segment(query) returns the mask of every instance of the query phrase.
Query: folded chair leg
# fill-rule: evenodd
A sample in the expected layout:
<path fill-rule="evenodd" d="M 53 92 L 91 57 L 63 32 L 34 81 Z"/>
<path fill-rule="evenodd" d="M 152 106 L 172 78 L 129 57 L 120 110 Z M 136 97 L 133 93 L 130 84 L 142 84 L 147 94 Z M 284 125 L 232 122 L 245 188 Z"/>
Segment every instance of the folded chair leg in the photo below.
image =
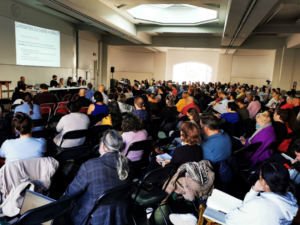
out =
<path fill-rule="evenodd" d="M 131 212 L 131 216 L 135 225 L 137 225 L 135 220 Z"/>
<path fill-rule="evenodd" d="M 162 215 L 166 225 L 168 225 L 167 221 L 164 214 L 162 209 L 161 208 L 160 204 L 158 204 L 158 207 Z"/>

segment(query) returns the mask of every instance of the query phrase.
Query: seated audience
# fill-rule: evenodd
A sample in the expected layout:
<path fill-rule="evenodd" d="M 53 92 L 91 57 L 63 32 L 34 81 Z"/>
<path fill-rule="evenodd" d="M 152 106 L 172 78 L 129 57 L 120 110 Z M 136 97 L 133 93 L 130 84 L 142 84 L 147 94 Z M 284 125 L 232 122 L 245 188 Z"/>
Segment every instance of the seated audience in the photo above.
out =
<path fill-rule="evenodd" d="M 132 90 L 133 96 L 143 95 L 141 94 L 145 93 L 139 89 L 139 84 L 137 83 L 135 83 Z"/>
<path fill-rule="evenodd" d="M 261 105 L 259 96 L 254 96 L 253 101 L 249 104 L 247 108 L 249 112 L 249 115 L 250 119 L 253 119 L 258 112 L 261 108 Z"/>
<path fill-rule="evenodd" d="M 50 83 L 50 87 L 58 87 L 59 85 L 57 82 L 57 77 L 58 76 L 54 75 L 51 77 L 53 78 Z"/>
<path fill-rule="evenodd" d="M 130 161 L 119 152 L 123 144 L 122 136 L 115 130 L 106 131 L 100 144 L 99 151 L 102 156 L 90 160 L 83 164 L 73 181 L 68 187 L 65 193 L 61 198 L 62 199 L 74 196 L 80 196 L 70 215 L 74 225 L 85 224 L 103 224 L 107 225 L 112 224 L 127 224 L 127 211 L 128 201 L 127 199 L 114 204 L 106 205 L 102 205 L 95 210 L 92 218 L 87 218 L 87 214 L 91 211 L 97 199 L 98 198 L 108 191 L 120 186 L 125 185 L 132 182 L 132 178 L 129 165 Z"/>
<path fill-rule="evenodd" d="M 53 94 L 48 91 L 48 86 L 46 84 L 42 84 L 41 83 L 40 88 L 42 92 L 42 93 L 36 95 L 34 99 L 34 104 L 39 105 L 39 106 L 44 103 L 57 103 L 57 99 Z"/>
<path fill-rule="evenodd" d="M 127 85 L 127 93 L 125 93 L 126 99 L 131 98 L 133 97 L 132 88 L 133 87 L 129 85 L 128 87 Z"/>
<path fill-rule="evenodd" d="M 241 88 L 239 89 L 238 90 L 239 94 L 237 95 L 236 99 L 245 99 L 246 95 L 245 94 L 245 88 Z"/>
<path fill-rule="evenodd" d="M 252 102 L 253 98 L 252 93 L 250 92 L 246 92 L 246 97 L 244 101 L 243 102 L 246 108 L 247 108 L 248 105 Z"/>
<path fill-rule="evenodd" d="M 186 86 L 182 85 L 181 84 L 180 89 L 177 96 L 178 96 L 178 99 L 181 99 L 182 97 L 183 92 L 185 92 L 185 87 Z"/>
<path fill-rule="evenodd" d="M 117 101 L 118 101 L 119 107 L 121 111 L 121 113 L 130 112 L 134 112 L 135 110 L 135 108 L 134 107 L 130 105 L 125 103 L 126 101 L 126 95 L 124 93 L 120 93 L 122 94 L 119 94 Z"/>
<path fill-rule="evenodd" d="M 87 86 L 86 94 L 85 97 L 90 100 L 93 98 L 94 93 L 93 89 L 92 91 L 93 85 L 90 83 L 88 83 Z"/>
<path fill-rule="evenodd" d="M 296 117 L 292 109 L 276 109 L 273 117 L 274 121 L 273 125 L 277 139 L 283 138 L 289 133 L 290 133 L 294 132 L 298 130 L 298 123 L 296 119 Z M 286 152 L 289 146 L 292 139 L 285 139 L 277 148 L 279 151 Z"/>
<path fill-rule="evenodd" d="M 272 96 L 272 99 L 264 106 L 270 109 L 275 109 L 280 102 L 279 101 L 279 97 L 280 95 L 276 93 L 275 92 Z"/>
<path fill-rule="evenodd" d="M 254 134 L 252 136 L 248 138 L 240 137 L 242 143 L 245 147 L 251 144 L 259 142 L 262 142 L 261 146 L 258 148 L 254 154 L 252 152 L 246 154 L 246 158 L 251 157 L 249 158 L 252 162 L 253 167 L 256 163 L 258 161 L 262 162 L 269 158 L 273 153 L 273 149 L 268 149 L 264 151 L 267 146 L 271 143 L 276 140 L 276 135 L 273 127 L 271 121 L 270 115 L 268 111 L 264 111 L 266 112 L 260 113 L 256 116 L 256 130 Z"/>
<path fill-rule="evenodd" d="M 248 119 L 249 119 L 250 114 L 249 113 L 248 109 L 246 107 L 245 109 L 244 102 L 242 99 L 236 99 L 235 102 L 238 105 L 239 109 L 237 111 L 239 115 L 241 120 Z"/>
<path fill-rule="evenodd" d="M 79 94 L 79 96 L 77 100 L 80 102 L 81 107 L 89 107 L 91 103 L 91 101 L 86 98 L 86 91 L 84 89 L 80 89 Z"/>
<path fill-rule="evenodd" d="M 156 94 L 152 93 L 148 90 L 147 89 L 146 96 L 147 98 L 144 105 L 147 111 L 152 113 L 153 111 L 156 116 L 157 116 L 159 109 L 157 103 L 158 103 L 158 99 L 156 98 Z"/>
<path fill-rule="evenodd" d="M 20 137 L 16 139 L 6 140 L 2 145 L 0 149 L 0 156 L 6 159 L 6 163 L 13 161 L 20 160 L 43 157 L 43 155 L 46 151 L 46 141 L 42 138 L 32 138 L 32 131 L 33 123 L 31 118 L 26 114 L 21 112 L 17 112 L 14 116 L 12 120 L 12 125 L 14 131 L 19 133 Z"/>
<path fill-rule="evenodd" d="M 222 115 L 218 114 L 219 118 L 224 118 L 226 122 L 231 123 L 235 123 L 239 121 L 240 119 L 240 117 L 238 113 L 237 114 L 238 107 L 236 103 L 234 102 L 228 102 L 227 111 L 227 113 L 223 113 Z"/>
<path fill-rule="evenodd" d="M 178 115 L 177 111 L 177 107 L 175 106 L 174 105 L 176 97 L 172 94 L 168 94 L 166 97 L 166 104 L 162 109 L 160 113 L 160 117 L 164 118 L 173 117 L 177 116 Z"/>
<path fill-rule="evenodd" d="M 226 215 L 226 224 L 231 225 L 242 225 L 265 224 L 291 224 L 298 211 L 298 207 L 296 197 L 296 189 L 290 178 L 289 172 L 285 166 L 276 162 L 265 162 L 262 166 L 259 172 L 259 179 L 256 183 L 250 190 L 245 197 L 242 206 L 232 210 Z"/>
<path fill-rule="evenodd" d="M 294 108 L 294 105 L 292 104 L 293 100 L 293 97 L 289 96 L 285 99 L 287 99 L 286 103 L 282 106 L 278 108 L 285 109 L 290 108 L 290 109 Z"/>
<path fill-rule="evenodd" d="M 195 124 L 198 125 L 200 129 L 200 116 L 198 112 L 195 108 L 190 108 L 190 110 L 189 108 L 187 112 L 187 116 L 189 120 L 189 121 L 197 123 Z"/>
<path fill-rule="evenodd" d="M 260 101 L 265 104 L 269 101 L 270 91 L 269 89 L 265 89 L 265 93 L 264 91 L 260 96 L 261 97 Z"/>
<path fill-rule="evenodd" d="M 283 108 L 284 105 L 286 105 L 286 96 L 282 95 L 280 95 L 279 98 L 279 102 L 280 102 L 277 108 Z M 293 108 L 293 105 L 292 106 Z"/>
<path fill-rule="evenodd" d="M 115 101 L 110 101 L 108 105 L 108 116 L 102 119 L 102 121 L 98 122 L 97 125 L 109 125 L 113 127 L 120 125 L 121 127 L 122 120 L 122 116 L 118 103 Z"/>
<path fill-rule="evenodd" d="M 90 122 L 89 117 L 83 113 L 79 113 L 80 107 L 81 109 L 80 102 L 76 101 L 72 101 L 68 103 L 67 107 L 70 114 L 68 114 L 62 117 L 58 123 L 56 127 L 56 131 L 60 133 L 53 139 L 54 143 L 58 146 L 60 146 L 63 148 L 67 148 L 79 146 L 84 144 L 85 140 L 85 136 L 84 138 L 74 139 L 70 139 L 64 140 L 64 141 L 61 146 L 61 144 L 63 135 L 68 132 L 71 131 L 79 130 L 88 129 Z"/>
<path fill-rule="evenodd" d="M 228 97 L 226 96 L 225 92 L 221 91 L 219 93 L 218 91 L 218 96 L 220 99 L 221 100 L 217 103 L 214 103 L 213 109 L 219 113 L 222 114 L 227 113 L 227 106 L 229 102 L 233 102 L 236 96 L 236 93 L 230 93 Z"/>
<path fill-rule="evenodd" d="M 24 94 L 23 99 L 23 104 L 15 108 L 15 116 L 16 114 L 16 113 L 21 112 L 26 114 L 29 115 L 32 120 L 35 120 L 42 119 L 41 111 L 39 106 L 35 104 L 33 104 L 32 96 L 30 92 L 29 94 L 28 92 Z M 36 131 L 41 130 L 44 128 L 42 127 L 34 127 L 33 126 L 32 131 Z"/>
<path fill-rule="evenodd" d="M 150 171 L 161 166 L 158 165 L 162 165 L 163 167 L 168 164 L 171 164 L 177 167 L 178 167 L 185 163 L 190 162 L 198 162 L 202 160 L 203 158 L 203 152 L 201 146 L 199 146 L 200 138 L 200 131 L 199 126 L 194 123 L 195 122 L 185 121 L 181 127 L 181 137 L 182 143 L 178 146 L 175 149 L 172 155 L 172 159 L 170 160 L 165 159 L 165 160 L 152 158 L 151 163 L 147 166 L 147 171 Z"/>
<path fill-rule="evenodd" d="M 172 87 L 172 94 L 175 96 L 179 95 L 178 94 L 177 89 L 175 84 L 173 84 Z"/>
<path fill-rule="evenodd" d="M 143 129 L 143 124 L 139 117 L 132 113 L 128 113 L 124 118 L 122 124 L 122 132 L 123 130 L 122 136 L 124 144 L 125 145 L 122 154 L 125 156 L 129 147 L 132 143 L 140 141 L 147 140 L 147 131 Z M 141 160 L 143 155 L 143 150 L 139 151 L 133 151 L 128 154 L 127 157 L 128 158 L 133 162 Z"/>
<path fill-rule="evenodd" d="M 135 107 L 135 111 L 133 113 L 138 116 L 141 120 L 142 121 L 148 121 L 148 114 L 146 110 L 144 110 L 143 105 L 144 102 L 142 98 L 141 97 L 137 97 L 136 99 L 135 97 L 134 103 Z"/>
<path fill-rule="evenodd" d="M 93 99 L 94 97 L 95 102 L 94 104 L 90 104 L 90 105 L 87 112 L 88 115 L 96 116 L 96 115 L 104 113 L 107 113 L 107 105 L 103 103 L 103 96 L 99 91 L 95 91 Z"/>
<path fill-rule="evenodd" d="M 21 102 L 24 96 L 24 92 L 26 91 L 26 87 L 25 85 L 21 85 L 16 88 L 15 89 L 15 90 L 12 96 L 12 100 L 11 101 L 13 105 L 16 104 L 21 104 Z M 16 101 L 17 100 L 19 101 Z"/>
<path fill-rule="evenodd" d="M 292 102 L 293 106 L 294 104 L 293 110 L 296 116 L 298 116 L 298 115 L 300 111 L 300 98 L 296 97 L 295 97 Z"/>
<path fill-rule="evenodd" d="M 187 98 L 189 97 L 189 93 L 186 91 L 185 90 L 182 94 L 182 98 L 178 101 L 176 105 L 178 113 L 179 112 L 181 112 L 184 107 L 187 106 Z"/>
<path fill-rule="evenodd" d="M 205 137 L 203 141 L 202 139 L 201 146 L 203 150 L 203 158 L 204 160 L 208 160 L 212 163 L 220 162 L 221 161 L 226 159 L 231 156 L 231 151 L 232 145 L 230 137 L 223 130 L 219 130 L 219 122 L 217 117 L 213 115 L 209 115 L 205 116 L 201 116 L 200 119 L 200 125 L 205 135 Z M 221 148 L 219 147 L 222 146 Z"/>
<path fill-rule="evenodd" d="M 194 102 L 194 97 L 190 96 L 187 98 L 187 105 L 182 109 L 181 114 L 182 115 L 187 115 L 187 110 L 190 108 L 195 108 L 198 112 L 199 113 L 200 113 L 200 109 L 199 108 Z"/>

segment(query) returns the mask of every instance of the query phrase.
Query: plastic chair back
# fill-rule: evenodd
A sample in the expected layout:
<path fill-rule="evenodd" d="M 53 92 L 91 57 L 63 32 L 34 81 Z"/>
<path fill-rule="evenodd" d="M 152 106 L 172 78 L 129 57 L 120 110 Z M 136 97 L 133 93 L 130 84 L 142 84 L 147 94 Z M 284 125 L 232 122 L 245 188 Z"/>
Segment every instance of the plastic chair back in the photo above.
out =
<path fill-rule="evenodd" d="M 63 101 L 69 101 L 71 97 L 71 94 L 66 94 L 65 96 L 64 94 Z"/>
<path fill-rule="evenodd" d="M 53 110 L 56 104 L 54 103 L 43 103 L 45 104 L 41 104 L 40 107 L 41 108 L 51 108 Z"/>
<path fill-rule="evenodd" d="M 40 224 L 57 218 L 62 215 L 71 211 L 75 205 L 76 199 L 76 197 L 73 197 L 69 198 L 57 201 L 35 209 L 30 210 L 25 213 L 18 219 L 17 224 L 19 225 Z"/>
<path fill-rule="evenodd" d="M 41 113 L 44 119 L 45 118 L 48 122 L 51 114 L 51 108 L 40 108 L 41 112 Z M 49 115 L 46 115 L 47 114 Z"/>
<path fill-rule="evenodd" d="M 57 107 L 54 114 L 55 116 L 57 113 L 62 114 L 68 114 L 68 109 L 65 107 Z"/>
<path fill-rule="evenodd" d="M 38 119 L 36 120 L 32 120 L 33 122 L 34 127 L 37 127 L 44 126 L 42 127 L 46 126 L 47 122 L 46 120 L 42 119 Z"/>
<path fill-rule="evenodd" d="M 57 108 L 60 107 L 67 107 L 67 105 L 69 102 L 70 101 L 65 101 L 63 102 L 58 102 L 57 107 Z"/>
<path fill-rule="evenodd" d="M 81 113 L 87 114 L 88 108 L 89 107 L 83 107 L 78 111 Z"/>
<path fill-rule="evenodd" d="M 133 182 L 131 183 L 130 183 L 117 187 L 105 192 L 104 194 L 99 197 L 90 213 L 88 214 L 88 218 L 89 218 L 91 218 L 93 214 L 99 206 L 110 205 L 115 204 L 122 201 L 129 201 L 131 196 L 136 189 L 137 184 Z M 86 223 L 86 225 L 90 224 L 89 223 L 89 219 L 88 219 Z"/>
<path fill-rule="evenodd" d="M 143 179 L 143 182 L 150 183 L 158 183 L 164 180 L 166 180 L 173 176 L 173 173 L 175 169 L 175 167 L 171 165 L 167 165 L 167 166 L 153 170 L 146 174 Z"/>
<path fill-rule="evenodd" d="M 130 151 L 139 151 L 143 150 L 148 147 L 152 145 L 153 141 L 154 140 L 142 140 L 144 141 L 140 141 L 132 143 L 129 147 L 125 156 L 127 156 Z"/>
<path fill-rule="evenodd" d="M 88 146 L 77 146 L 79 147 L 74 147 L 67 149 L 69 148 L 64 148 L 63 150 L 58 153 L 57 154 L 55 158 L 60 162 L 62 161 L 73 160 L 74 160 L 89 156 L 90 152 L 90 147 Z"/>
<path fill-rule="evenodd" d="M 109 125 L 101 125 L 99 126 L 93 126 L 89 129 L 89 133 L 92 134 L 99 134 L 103 133 L 109 129 L 113 128 Z"/>

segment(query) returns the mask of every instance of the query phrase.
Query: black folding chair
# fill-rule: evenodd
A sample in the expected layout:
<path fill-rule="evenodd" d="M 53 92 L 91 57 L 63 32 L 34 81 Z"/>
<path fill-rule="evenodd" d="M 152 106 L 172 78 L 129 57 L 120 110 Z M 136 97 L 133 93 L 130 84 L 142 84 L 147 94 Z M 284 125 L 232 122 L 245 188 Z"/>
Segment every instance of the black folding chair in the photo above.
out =
<path fill-rule="evenodd" d="M 155 146 L 156 146 L 161 149 L 164 150 L 166 150 L 171 151 L 168 148 L 175 138 L 176 137 L 167 137 L 165 138 L 164 138 L 157 140 L 156 144 L 155 142 Z"/>
<path fill-rule="evenodd" d="M 250 160 L 251 156 L 255 153 L 257 149 L 261 146 L 262 142 L 258 142 L 256 143 L 250 144 L 243 148 L 234 152 L 233 151 L 233 155 L 238 156 L 237 165 L 238 169 L 241 170 L 247 171 L 251 169 L 252 161 Z M 253 153 L 247 158 L 245 158 L 245 153 Z"/>
<path fill-rule="evenodd" d="M 90 152 L 90 147 L 88 146 L 77 146 L 79 147 L 65 148 L 62 151 L 58 152 L 55 158 L 60 162 L 64 161 L 80 159 L 84 159 L 84 158 L 89 156 Z"/>
<path fill-rule="evenodd" d="M 14 112 L 16 107 L 21 105 L 23 104 L 15 104 L 11 106 L 11 111 Z"/>
<path fill-rule="evenodd" d="M 34 127 L 42 127 L 40 126 L 45 127 L 47 125 L 47 121 L 44 119 L 38 119 L 36 120 L 32 120 L 33 122 Z"/>
<path fill-rule="evenodd" d="M 63 116 L 66 116 L 64 115 L 60 115 L 62 114 L 58 115 L 60 114 L 52 116 L 49 120 L 48 125 L 48 126 L 53 127 L 55 128 L 58 123 Z"/>
<path fill-rule="evenodd" d="M 100 121 L 107 116 L 107 113 L 102 113 L 100 114 L 99 114 L 95 116 L 88 115 L 88 116 L 90 120 L 90 126 L 92 126 L 96 124 L 96 123 Z"/>
<path fill-rule="evenodd" d="M 66 213 L 70 213 L 73 208 L 75 205 L 76 201 L 76 197 L 72 197 L 54 202 L 40 207 L 30 210 L 25 213 L 18 219 L 17 224 L 18 225 L 36 225 L 41 224 L 45 222 L 50 221 L 59 217 L 65 214 Z"/>
<path fill-rule="evenodd" d="M 93 207 L 93 208 L 90 213 L 89 213 L 87 218 L 88 218 L 85 224 L 87 225 L 89 224 L 89 220 L 93 217 L 93 214 L 98 208 L 99 207 L 107 205 L 110 205 L 118 203 L 122 201 L 130 201 L 130 197 L 136 189 L 137 183 L 132 182 L 127 184 L 126 184 L 112 189 L 108 191 L 107 191 L 98 198 Z"/>
<path fill-rule="evenodd" d="M 11 106 L 12 104 L 10 99 L 0 99 L 0 105 L 2 105 L 4 106 L 0 108 L 2 108 L 2 113 L 7 113 L 11 111 Z M 9 109 L 5 109 L 4 105 L 7 105 L 5 104 L 9 104 Z"/>
<path fill-rule="evenodd" d="M 143 169 L 144 168 L 148 165 L 149 161 L 149 157 L 151 149 L 151 147 L 153 144 L 153 140 L 142 140 L 144 141 L 140 141 L 132 143 L 129 147 L 126 153 L 125 157 L 127 157 L 130 151 L 131 152 L 135 151 L 139 151 L 143 150 L 144 151 L 142 156 L 141 160 L 133 162 L 132 165 L 137 168 L 139 169 Z"/>
<path fill-rule="evenodd" d="M 48 141 L 52 140 L 55 136 L 55 130 L 41 130 L 39 131 L 33 131 L 32 133 L 32 137 L 37 138 L 43 138 L 47 141 Z"/>
<path fill-rule="evenodd" d="M 136 192 L 132 195 L 133 200 L 139 205 L 146 207 L 152 207 L 157 206 L 159 209 L 161 213 L 166 224 L 167 224 L 167 220 L 161 208 L 160 202 L 161 203 L 168 195 L 168 194 L 165 190 L 171 178 L 174 174 L 175 170 L 175 167 L 171 165 L 167 165 L 167 166 L 153 170 L 146 174 L 139 182 L 138 188 Z M 153 184 L 161 182 L 167 180 L 167 184 L 166 184 L 164 189 L 161 188 L 154 185 L 152 185 L 152 189 L 149 191 L 144 189 L 143 186 L 145 183 L 149 184 Z M 167 203 L 165 204 L 169 207 Z"/>
<path fill-rule="evenodd" d="M 59 147 L 61 147 L 64 141 L 67 140 L 71 140 L 76 139 L 83 138 L 87 136 L 88 130 L 82 129 L 84 130 L 78 130 L 66 132 L 62 137 L 62 139 Z"/>

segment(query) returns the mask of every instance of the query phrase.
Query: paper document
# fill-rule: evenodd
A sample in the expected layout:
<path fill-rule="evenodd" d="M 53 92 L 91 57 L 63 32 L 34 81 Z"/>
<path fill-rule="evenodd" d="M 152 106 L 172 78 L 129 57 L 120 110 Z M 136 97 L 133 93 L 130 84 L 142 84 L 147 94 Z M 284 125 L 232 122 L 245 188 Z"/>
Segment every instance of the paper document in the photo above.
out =
<path fill-rule="evenodd" d="M 203 215 L 205 217 L 209 219 L 224 225 L 226 224 L 225 217 L 228 212 L 242 205 L 242 200 L 240 200 L 221 191 L 217 189 L 214 189 L 211 196 L 208 199 L 207 203 L 207 207 Z"/>
<path fill-rule="evenodd" d="M 172 158 L 169 154 L 165 153 L 166 154 L 158 155 L 155 157 L 158 159 L 162 159 L 163 160 L 168 159 L 172 159 Z"/>

